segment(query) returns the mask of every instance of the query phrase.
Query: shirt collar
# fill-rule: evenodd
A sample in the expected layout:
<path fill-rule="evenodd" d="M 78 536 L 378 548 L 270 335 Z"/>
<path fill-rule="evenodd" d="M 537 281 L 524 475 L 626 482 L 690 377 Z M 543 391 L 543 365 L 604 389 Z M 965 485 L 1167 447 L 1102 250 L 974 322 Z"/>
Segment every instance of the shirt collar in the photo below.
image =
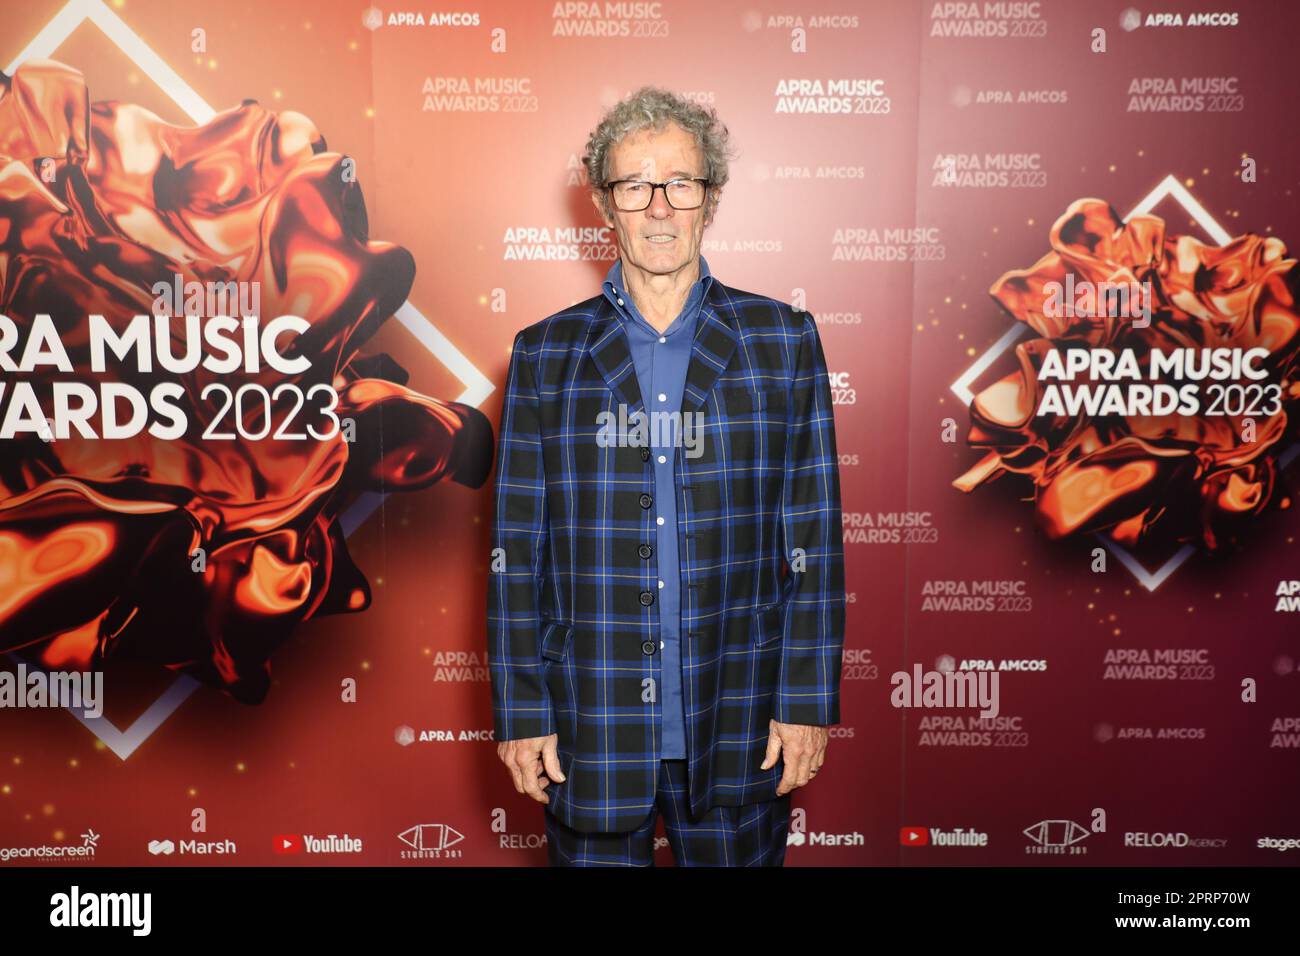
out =
<path fill-rule="evenodd" d="M 625 315 L 634 308 L 625 290 L 621 257 L 615 259 L 608 272 L 602 286 L 603 293 L 620 315 Z M 714 280 L 705 257 L 701 253 L 699 257 L 700 269 L 700 276 L 688 297 L 688 304 L 697 291 L 701 300 L 708 294 Z M 620 298 L 628 305 L 622 307 L 617 304 Z"/>

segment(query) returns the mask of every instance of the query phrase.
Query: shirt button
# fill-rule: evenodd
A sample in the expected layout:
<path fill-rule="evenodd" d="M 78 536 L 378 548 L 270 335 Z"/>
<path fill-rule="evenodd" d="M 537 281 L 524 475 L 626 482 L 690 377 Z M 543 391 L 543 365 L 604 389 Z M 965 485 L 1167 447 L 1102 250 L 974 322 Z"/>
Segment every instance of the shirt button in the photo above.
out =
<path fill-rule="evenodd" d="M 641 558 L 648 559 L 652 556 L 653 550 L 649 544 L 641 544 L 638 548 L 638 553 Z"/>
<path fill-rule="evenodd" d="M 661 590 L 664 586 L 664 583 L 661 579 L 658 582 L 658 586 Z"/>
<path fill-rule="evenodd" d="M 618 298 L 617 300 L 617 304 L 621 306 L 625 304 L 623 299 L 622 298 Z"/>
<path fill-rule="evenodd" d="M 640 506 L 644 509 L 649 509 L 652 504 L 652 498 L 649 494 L 643 493 L 638 498 Z"/>
<path fill-rule="evenodd" d="M 643 642 L 641 646 L 644 654 L 650 656 L 654 654 L 655 650 L 655 644 L 651 641 L 648 640 Z"/>
<path fill-rule="evenodd" d="M 653 592 L 648 591 L 640 592 L 639 599 L 641 605 L 648 606 L 652 604 L 655 596 Z"/>
<path fill-rule="evenodd" d="M 656 522 L 659 526 L 664 524 L 664 518 L 661 516 L 656 518 Z"/>
<path fill-rule="evenodd" d="M 657 459 L 659 463 L 666 463 L 666 457 L 662 455 L 660 455 Z"/>
<path fill-rule="evenodd" d="M 661 392 L 658 396 L 658 400 L 661 402 L 666 402 L 666 394 Z"/>
<path fill-rule="evenodd" d="M 661 344 L 666 342 L 666 337 L 662 336 L 660 336 L 658 340 Z"/>

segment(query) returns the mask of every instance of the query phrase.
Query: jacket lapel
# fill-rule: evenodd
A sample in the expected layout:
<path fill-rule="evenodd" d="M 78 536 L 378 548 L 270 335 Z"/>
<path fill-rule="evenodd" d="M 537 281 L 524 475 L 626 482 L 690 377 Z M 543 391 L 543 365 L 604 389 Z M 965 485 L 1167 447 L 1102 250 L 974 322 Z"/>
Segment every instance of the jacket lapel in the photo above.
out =
<path fill-rule="evenodd" d="M 733 324 L 719 316 L 718 308 L 730 316 L 730 301 L 721 283 L 715 280 L 711 285 L 698 319 L 687 371 L 681 411 L 694 411 L 703 405 L 712 386 L 730 362 L 737 345 L 738 333 Z M 612 304 L 602 296 L 596 318 L 596 340 L 589 353 L 607 385 L 629 413 L 643 409 L 643 401 L 626 334 Z"/>
<path fill-rule="evenodd" d="M 712 386 L 731 361 L 737 345 L 738 331 L 731 322 L 719 316 L 717 308 L 722 307 L 725 315 L 731 316 L 730 301 L 722 285 L 715 280 L 711 285 L 700 313 L 687 372 L 681 412 L 693 412 L 703 405 Z"/>
<path fill-rule="evenodd" d="M 626 334 L 612 304 L 602 295 L 599 301 L 600 310 L 596 317 L 596 340 L 590 351 L 590 355 L 608 386 L 629 413 L 642 409 L 642 400 L 635 368 Z"/>

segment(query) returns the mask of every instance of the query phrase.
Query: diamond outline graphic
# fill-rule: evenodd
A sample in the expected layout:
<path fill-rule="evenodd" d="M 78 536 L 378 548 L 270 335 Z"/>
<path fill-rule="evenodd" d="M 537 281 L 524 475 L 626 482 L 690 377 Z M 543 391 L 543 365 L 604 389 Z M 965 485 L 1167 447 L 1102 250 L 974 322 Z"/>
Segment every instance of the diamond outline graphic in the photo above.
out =
<path fill-rule="evenodd" d="M 4 70 L 10 76 L 28 59 L 51 58 L 59 46 L 87 20 L 92 23 L 197 124 L 208 123 L 217 112 L 121 18 L 100 0 L 69 0 L 29 42 Z M 455 401 L 477 408 L 497 388 L 437 327 L 407 299 L 394 313 L 394 317 L 428 351 L 436 357 L 465 387 Z M 90 719 L 71 708 L 65 708 L 124 761 L 201 686 L 197 680 L 181 674 L 157 700 L 124 731 L 102 716 Z M 382 504 L 385 495 L 370 493 L 362 496 L 340 519 L 341 531 L 349 536 Z M 9 658 L 36 666 L 10 652 Z"/>
<path fill-rule="evenodd" d="M 1134 216 L 1148 213 L 1168 197 L 1174 199 L 1207 235 L 1221 246 L 1231 241 L 1232 237 L 1174 175 L 1168 174 L 1122 218 L 1126 222 Z M 1195 547 L 1185 544 L 1154 571 L 1146 569 L 1131 552 L 1106 535 L 1096 531 L 1094 535 L 1148 591 L 1155 592 L 1195 551 Z M 967 408 L 975 397 L 970 385 L 990 368 L 999 357 L 1030 331 L 1024 323 L 1016 323 L 973 362 L 948 388 Z M 1279 457 L 1279 468 L 1285 468 L 1300 450 L 1300 444 L 1295 444 Z"/>

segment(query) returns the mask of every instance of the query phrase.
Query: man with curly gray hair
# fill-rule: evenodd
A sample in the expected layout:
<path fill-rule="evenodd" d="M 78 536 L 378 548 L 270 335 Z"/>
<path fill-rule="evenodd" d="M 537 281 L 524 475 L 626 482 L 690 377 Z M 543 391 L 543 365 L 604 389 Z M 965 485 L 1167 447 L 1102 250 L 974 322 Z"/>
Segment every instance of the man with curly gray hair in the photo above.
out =
<path fill-rule="evenodd" d="M 838 474 L 829 379 L 815 323 L 807 312 L 715 281 L 699 248 L 728 178 L 728 132 L 715 112 L 667 91 L 645 86 L 611 108 L 589 138 L 585 160 L 593 204 L 614 235 L 617 254 L 598 295 L 519 331 L 512 352 L 498 446 L 493 553 L 501 557 L 488 593 L 488 648 L 498 752 L 519 791 L 546 805 L 547 852 L 552 865 L 651 865 L 658 811 L 677 865 L 783 865 L 792 791 L 808 783 L 824 762 L 829 724 L 838 722 L 845 593 Z"/>

